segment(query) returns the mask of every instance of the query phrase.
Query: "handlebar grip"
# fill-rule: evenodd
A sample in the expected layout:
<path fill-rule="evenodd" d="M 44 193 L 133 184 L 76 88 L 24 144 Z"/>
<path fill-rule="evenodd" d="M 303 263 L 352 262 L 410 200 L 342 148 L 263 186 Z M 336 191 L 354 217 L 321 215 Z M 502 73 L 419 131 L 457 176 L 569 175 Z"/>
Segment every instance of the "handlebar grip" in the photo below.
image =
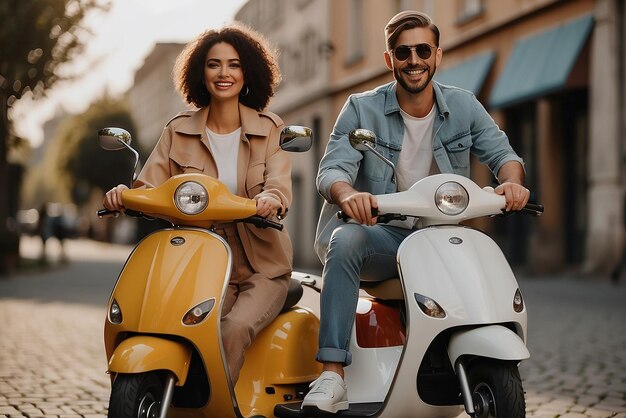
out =
<path fill-rule="evenodd" d="M 257 215 L 252 216 L 244 219 L 235 220 L 235 222 L 241 222 L 253 224 L 255 226 L 261 228 L 265 228 L 269 227 L 282 231 L 284 227 L 284 225 L 278 222 L 272 221 Z"/>
<path fill-rule="evenodd" d="M 117 217 L 119 216 L 120 212 L 106 209 L 101 209 L 96 212 L 96 213 L 99 218 L 102 218 L 110 216 Z"/>
<path fill-rule="evenodd" d="M 345 222 L 346 222 L 351 219 L 349 216 L 342 211 L 341 210 L 336 213 L 336 215 L 337 219 L 342 220 Z"/>
<path fill-rule="evenodd" d="M 346 214 L 341 210 L 339 210 L 336 214 L 336 215 L 339 220 L 343 220 L 345 222 L 349 221 L 352 218 Z M 371 211 L 372 217 L 376 217 L 379 216 L 379 213 L 377 208 L 371 208 Z"/>
<path fill-rule="evenodd" d="M 540 216 L 544 211 L 544 206 L 540 204 L 528 203 L 526 205 L 521 211 L 527 214 L 529 214 L 535 216 Z"/>
<path fill-rule="evenodd" d="M 272 228 L 282 231 L 284 227 L 284 225 L 278 222 L 273 221 L 266 219 L 265 220 L 266 226 Z"/>
<path fill-rule="evenodd" d="M 114 217 L 118 217 L 122 213 L 128 216 L 135 217 L 146 217 L 143 213 L 138 211 L 127 209 L 124 212 L 108 210 L 109 209 L 101 209 L 96 212 L 96 213 L 99 218 L 102 218 L 110 216 Z"/>

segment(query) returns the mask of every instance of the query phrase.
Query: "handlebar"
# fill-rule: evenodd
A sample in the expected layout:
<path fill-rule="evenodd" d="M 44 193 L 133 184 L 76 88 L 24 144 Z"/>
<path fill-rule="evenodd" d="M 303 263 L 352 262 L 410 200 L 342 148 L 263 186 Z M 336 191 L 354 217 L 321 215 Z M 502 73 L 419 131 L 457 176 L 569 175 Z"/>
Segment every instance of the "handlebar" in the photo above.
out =
<path fill-rule="evenodd" d="M 259 228 L 273 228 L 282 231 L 285 226 L 281 223 L 270 220 L 257 215 L 250 216 L 252 217 L 241 219 L 235 220 L 232 222 L 238 222 L 249 223 Z M 96 212 L 99 218 L 110 217 L 118 217 L 122 212 L 105 209 L 101 209 Z M 134 217 L 146 217 L 142 212 L 126 209 L 123 213 L 126 215 Z"/>
<path fill-rule="evenodd" d="M 123 212 L 110 210 L 106 209 L 101 209 L 96 212 L 96 213 L 99 218 L 109 217 L 113 217 L 117 218 L 122 213 L 128 216 L 135 217 L 144 217 L 144 213 L 136 211 L 128 209 L 127 209 Z"/>
<path fill-rule="evenodd" d="M 110 217 L 108 216 L 114 217 L 118 217 L 120 213 L 121 212 L 105 209 L 101 209 L 96 212 L 96 213 L 99 218 Z"/>
<path fill-rule="evenodd" d="M 527 203 L 524 208 L 521 209 L 520 212 L 530 215 L 535 216 L 540 216 L 543 214 L 544 210 L 544 206 L 540 204 L 528 203 Z"/>
<path fill-rule="evenodd" d="M 394 220 L 405 221 L 408 217 L 405 215 L 395 213 L 379 214 L 377 208 L 372 208 L 372 216 L 377 218 L 377 224 L 385 224 L 390 222 Z M 346 222 L 352 219 L 346 214 L 341 210 L 336 213 L 337 218 Z"/>
<path fill-rule="evenodd" d="M 406 215 L 395 213 L 390 213 L 379 215 L 377 208 L 372 208 L 372 217 L 378 217 L 377 222 L 379 224 L 383 224 L 388 223 L 393 220 L 397 220 L 404 221 L 408 218 Z M 527 203 L 524 208 L 518 211 L 519 213 L 534 216 L 541 216 L 544 211 L 544 206 L 540 204 L 531 203 Z M 341 210 L 336 213 L 337 218 L 344 221 L 344 222 L 348 222 L 351 218 Z M 505 212 L 503 209 L 502 214 L 505 215 L 510 215 L 517 212 Z"/>
<path fill-rule="evenodd" d="M 346 214 L 341 210 L 336 213 L 337 218 L 346 222 L 352 218 Z M 371 208 L 371 212 L 373 217 L 379 216 L 378 213 L 378 209 L 376 208 Z"/>
<path fill-rule="evenodd" d="M 238 222 L 249 223 L 259 228 L 273 228 L 282 231 L 284 227 L 284 225 L 280 223 L 267 219 L 257 215 L 252 216 L 247 218 L 236 220 L 233 222 Z"/>

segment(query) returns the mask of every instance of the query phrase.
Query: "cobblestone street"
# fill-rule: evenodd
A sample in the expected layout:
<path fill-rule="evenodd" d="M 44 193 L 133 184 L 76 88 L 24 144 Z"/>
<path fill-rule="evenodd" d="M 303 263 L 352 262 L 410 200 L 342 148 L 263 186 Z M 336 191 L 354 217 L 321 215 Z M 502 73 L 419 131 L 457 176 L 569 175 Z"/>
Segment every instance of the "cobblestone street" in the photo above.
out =
<path fill-rule="evenodd" d="M 68 242 L 69 264 L 60 263 L 56 254 L 50 261 L 51 268 L 42 271 L 36 270 L 0 281 L 0 417 L 106 417 L 110 385 L 106 371 L 106 363 L 102 340 L 104 307 L 120 267 L 129 251 L 129 247 L 111 247 L 87 241 Z M 522 363 L 521 370 L 527 395 L 527 417 L 542 418 L 609 417 L 626 418 L 626 286 L 623 281 L 618 285 L 611 285 L 607 280 L 553 278 L 520 279 L 529 312 L 529 347 L 532 358 Z M 35 257 L 34 250 L 27 245 L 28 257 Z"/>

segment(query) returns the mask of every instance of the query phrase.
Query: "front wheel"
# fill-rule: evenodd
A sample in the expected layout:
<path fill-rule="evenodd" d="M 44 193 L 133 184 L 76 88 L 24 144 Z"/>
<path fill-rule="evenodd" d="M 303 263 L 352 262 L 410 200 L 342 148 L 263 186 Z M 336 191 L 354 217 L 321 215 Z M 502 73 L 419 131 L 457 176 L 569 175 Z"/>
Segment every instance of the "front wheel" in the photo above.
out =
<path fill-rule="evenodd" d="M 494 360 L 479 359 L 471 365 L 468 371 L 468 378 L 472 395 L 476 418 L 525 418 L 525 404 L 524 393 L 518 369 L 514 363 Z"/>
<path fill-rule="evenodd" d="M 109 405 L 108 418 L 159 418 L 164 391 L 164 380 L 155 372 L 148 372 L 139 374 L 121 374 L 117 376 L 113 383 Z"/>

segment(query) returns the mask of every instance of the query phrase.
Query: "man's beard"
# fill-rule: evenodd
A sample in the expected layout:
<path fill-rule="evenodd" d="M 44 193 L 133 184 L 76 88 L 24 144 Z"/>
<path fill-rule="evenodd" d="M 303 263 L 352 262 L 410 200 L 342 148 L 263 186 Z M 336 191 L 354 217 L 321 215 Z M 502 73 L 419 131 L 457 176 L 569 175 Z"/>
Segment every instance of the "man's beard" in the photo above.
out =
<path fill-rule="evenodd" d="M 397 82 L 408 92 L 412 94 L 417 94 L 421 92 L 426 88 L 433 78 L 436 71 L 436 65 L 431 73 L 430 68 L 431 67 L 427 67 L 428 77 L 425 82 L 416 85 L 412 87 L 406 81 L 403 77 L 404 73 L 396 68 L 394 68 L 394 76 Z M 407 69 L 416 69 L 416 67 L 408 67 Z"/>

